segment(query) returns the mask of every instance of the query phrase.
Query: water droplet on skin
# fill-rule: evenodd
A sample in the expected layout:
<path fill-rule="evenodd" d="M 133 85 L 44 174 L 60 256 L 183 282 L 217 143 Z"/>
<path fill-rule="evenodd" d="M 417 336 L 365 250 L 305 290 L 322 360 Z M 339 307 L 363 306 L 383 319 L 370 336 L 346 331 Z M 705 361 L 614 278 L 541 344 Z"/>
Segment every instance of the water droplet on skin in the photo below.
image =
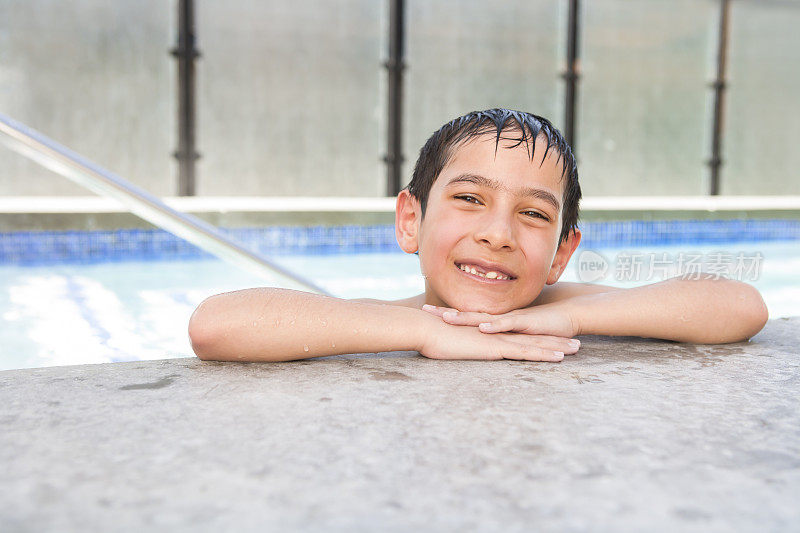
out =
<path fill-rule="evenodd" d="M 335 348 L 336 344 L 335 346 L 335 342 L 332 342 L 331 345 L 332 348 Z"/>
<path fill-rule="evenodd" d="M 304 348 L 304 352 L 308 352 L 309 351 L 309 347 L 308 345 L 304 345 L 303 350 Z"/>
<path fill-rule="evenodd" d="M 323 327 L 327 326 L 327 321 L 322 319 L 321 324 Z"/>
<path fill-rule="evenodd" d="M 294 325 L 295 321 L 293 318 L 290 322 L 290 325 Z"/>
<path fill-rule="evenodd" d="M 255 321 L 252 323 L 253 327 L 256 327 L 257 325 L 257 321 Z"/>

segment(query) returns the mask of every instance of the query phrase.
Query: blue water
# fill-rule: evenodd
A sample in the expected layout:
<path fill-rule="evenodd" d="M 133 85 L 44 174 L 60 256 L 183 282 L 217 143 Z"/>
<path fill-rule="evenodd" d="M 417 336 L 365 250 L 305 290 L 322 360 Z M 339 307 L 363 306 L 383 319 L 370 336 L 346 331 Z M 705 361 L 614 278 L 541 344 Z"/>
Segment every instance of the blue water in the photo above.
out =
<path fill-rule="evenodd" d="M 191 312 L 205 298 L 216 293 L 257 286 L 276 285 L 276 280 L 261 279 L 216 260 L 185 260 L 181 261 L 132 261 L 86 265 L 0 266 L 0 370 L 6 369 L 192 356 L 186 329 Z M 610 264 L 607 275 L 595 283 L 627 287 L 660 281 L 658 276 L 647 279 L 647 268 L 643 268 L 638 280 L 619 275 L 615 266 L 627 256 L 651 252 L 664 253 L 674 259 L 681 253 L 709 254 L 719 251 L 762 256 L 756 279 L 744 279 L 759 289 L 767 302 L 771 318 L 800 315 L 800 248 L 795 241 L 774 243 L 735 244 L 695 247 L 683 245 L 625 249 L 605 248 L 595 250 Z M 312 279 L 335 295 L 346 298 L 369 297 L 395 299 L 417 294 L 424 289 L 416 256 L 397 253 L 377 254 L 288 256 L 274 258 L 282 265 Z M 578 261 L 580 247 L 561 280 L 579 281 Z"/>

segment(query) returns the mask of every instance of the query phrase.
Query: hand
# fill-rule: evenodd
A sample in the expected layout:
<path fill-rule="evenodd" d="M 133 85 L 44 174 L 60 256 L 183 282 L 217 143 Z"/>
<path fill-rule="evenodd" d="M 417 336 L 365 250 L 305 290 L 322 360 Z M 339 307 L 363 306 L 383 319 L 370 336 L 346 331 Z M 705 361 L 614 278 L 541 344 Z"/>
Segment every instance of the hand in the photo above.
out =
<path fill-rule="evenodd" d="M 452 325 L 474 326 L 484 333 L 490 333 L 513 332 L 539 336 L 550 336 L 564 340 L 577 334 L 577 329 L 569 313 L 562 307 L 555 304 L 544 305 L 536 307 L 521 309 L 498 315 L 476 312 L 461 312 L 456 309 L 434 306 L 425 304 L 423 310 L 439 317 L 445 322 Z"/>
<path fill-rule="evenodd" d="M 571 345 L 569 339 L 553 336 L 510 333 L 500 333 L 488 335 L 473 326 L 462 326 L 452 325 L 438 320 L 429 325 L 423 336 L 424 340 L 418 351 L 424 356 L 435 359 L 499 360 L 503 359 L 558 362 L 562 360 L 565 354 L 570 355 L 578 351 L 579 343 Z"/>

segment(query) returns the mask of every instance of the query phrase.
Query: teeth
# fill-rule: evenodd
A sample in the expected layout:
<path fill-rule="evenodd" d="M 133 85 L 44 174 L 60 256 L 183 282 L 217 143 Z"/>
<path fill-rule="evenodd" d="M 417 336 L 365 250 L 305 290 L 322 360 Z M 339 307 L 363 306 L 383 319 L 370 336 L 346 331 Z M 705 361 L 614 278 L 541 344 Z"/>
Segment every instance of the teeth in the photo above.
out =
<path fill-rule="evenodd" d="M 490 271 L 485 273 L 477 270 L 475 266 L 466 265 L 462 265 L 459 267 L 462 271 L 485 278 L 490 279 L 506 280 L 511 279 L 507 275 L 494 271 Z"/>

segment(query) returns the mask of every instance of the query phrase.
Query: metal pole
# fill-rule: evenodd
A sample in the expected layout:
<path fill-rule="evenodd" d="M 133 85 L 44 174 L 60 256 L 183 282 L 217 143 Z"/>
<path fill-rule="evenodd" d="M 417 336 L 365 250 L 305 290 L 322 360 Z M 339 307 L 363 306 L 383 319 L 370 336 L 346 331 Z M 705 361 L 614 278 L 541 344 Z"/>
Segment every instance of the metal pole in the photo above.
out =
<path fill-rule="evenodd" d="M 177 159 L 179 167 L 179 188 L 178 195 L 183 196 L 195 196 L 195 162 L 200 157 L 195 148 L 195 61 L 200 55 L 195 46 L 194 0 L 178 0 L 178 40 L 176 48 L 171 50 L 171 55 L 177 59 L 178 65 L 178 148 L 172 155 Z"/>
<path fill-rule="evenodd" d="M 389 49 L 389 58 L 384 64 L 387 70 L 388 78 L 388 110 L 387 133 L 387 153 L 383 160 L 387 163 L 387 196 L 394 196 L 398 194 L 401 188 L 402 165 L 404 160 L 402 149 L 402 115 L 403 93 L 402 87 L 404 64 L 404 42 L 405 38 L 404 15 L 404 0 L 390 0 Z"/>
<path fill-rule="evenodd" d="M 720 0 L 719 37 L 718 41 L 717 70 L 716 80 L 709 85 L 715 90 L 712 147 L 712 156 L 708 163 L 711 171 L 710 190 L 710 195 L 719 195 L 720 173 L 722 164 L 721 153 L 724 122 L 726 78 L 727 49 L 729 26 L 730 0 Z"/>
<path fill-rule="evenodd" d="M 49 169 L 102 196 L 116 199 L 134 214 L 220 258 L 258 275 L 270 278 L 273 274 L 281 277 L 292 288 L 326 294 L 325 290 L 317 285 L 235 242 L 215 227 L 192 215 L 179 212 L 163 203 L 160 199 L 19 122 L 0 114 L 0 141 L 19 153 Z"/>
<path fill-rule="evenodd" d="M 576 152 L 576 112 L 577 84 L 580 77 L 579 52 L 579 0 L 570 0 L 569 6 L 568 23 L 567 60 L 567 67 L 562 76 L 566 81 L 565 94 L 565 110 L 564 133 L 565 138 L 571 147 L 574 155 Z"/>

